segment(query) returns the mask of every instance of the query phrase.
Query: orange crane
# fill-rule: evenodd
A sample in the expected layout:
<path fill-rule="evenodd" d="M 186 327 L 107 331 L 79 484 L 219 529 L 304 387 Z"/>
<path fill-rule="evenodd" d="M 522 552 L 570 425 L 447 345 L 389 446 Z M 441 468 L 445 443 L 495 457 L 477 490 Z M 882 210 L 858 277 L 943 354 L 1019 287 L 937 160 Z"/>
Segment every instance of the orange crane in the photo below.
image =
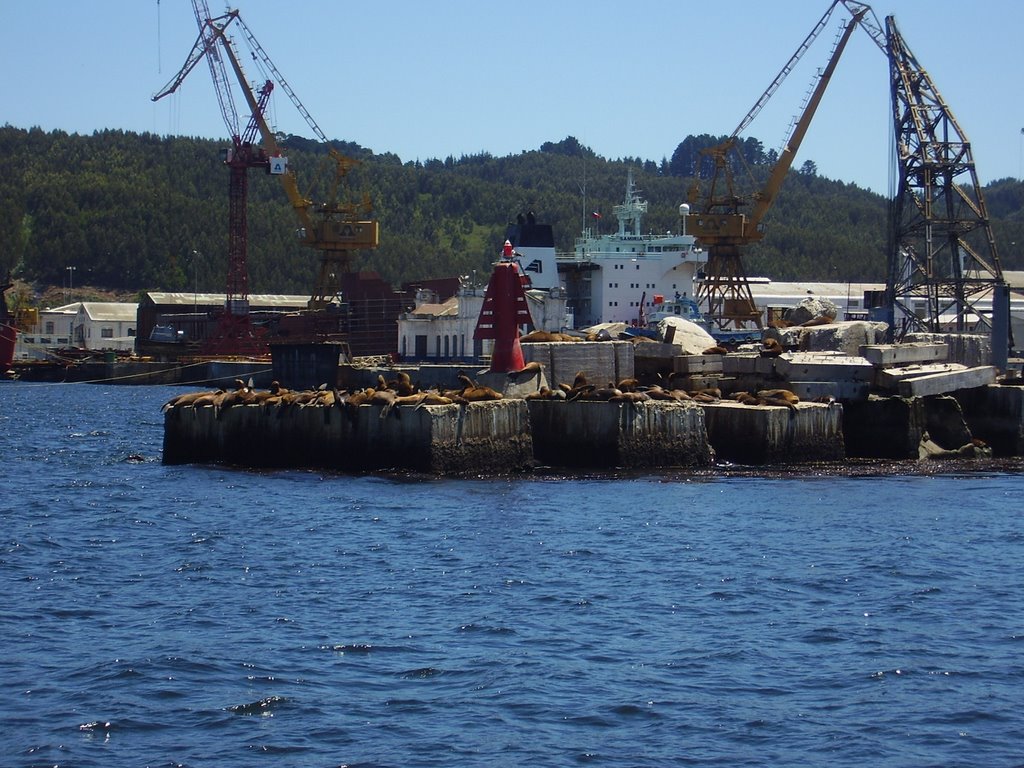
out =
<path fill-rule="evenodd" d="M 729 138 L 720 144 L 702 151 L 714 163 L 709 191 L 702 199 L 697 181 L 689 191 L 691 212 L 685 215 L 685 231 L 696 237 L 701 245 L 708 250 L 708 264 L 697 292 L 698 302 L 707 306 L 709 316 L 723 330 L 732 323 L 737 328 L 746 328 L 748 322 L 762 328 L 761 314 L 754 302 L 742 261 L 742 248 L 764 238 L 763 219 L 775 200 L 838 62 L 855 26 L 863 20 L 870 8 L 852 0 L 835 0 L 830 7 Z M 817 81 L 778 159 L 761 188 L 748 198 L 738 194 L 735 189 L 730 155 L 735 150 L 738 136 L 755 118 L 826 25 L 838 5 L 845 5 L 854 15 L 838 38 L 825 68 L 818 73 Z M 753 204 L 749 216 L 740 209 Z"/>
<path fill-rule="evenodd" d="M 341 154 L 330 145 L 322 131 L 235 9 L 211 19 L 205 0 L 192 0 L 201 33 L 181 70 L 152 100 L 157 100 L 175 91 L 205 54 L 208 58 L 225 122 L 231 128 L 230 92 L 220 53 L 227 59 L 252 113 L 252 120 L 262 139 L 262 150 L 268 158 L 270 173 L 278 176 L 299 222 L 298 236 L 302 244 L 320 253 L 319 274 L 309 302 L 309 310 L 321 310 L 337 300 L 343 274 L 350 269 L 350 258 L 353 251 L 376 248 L 379 244 L 379 222 L 370 216 L 373 207 L 366 196 L 357 204 L 338 199 L 342 183 L 356 161 Z M 267 123 L 261 101 L 264 90 L 273 87 L 273 81 L 284 91 L 320 141 L 326 146 L 334 167 L 334 174 L 326 201 L 315 203 L 300 191 L 296 177 L 278 145 L 277 136 Z M 226 31 L 233 23 L 243 31 L 255 61 L 267 67 L 275 81 L 268 79 L 259 94 L 255 93 L 247 80 L 233 43 Z"/>

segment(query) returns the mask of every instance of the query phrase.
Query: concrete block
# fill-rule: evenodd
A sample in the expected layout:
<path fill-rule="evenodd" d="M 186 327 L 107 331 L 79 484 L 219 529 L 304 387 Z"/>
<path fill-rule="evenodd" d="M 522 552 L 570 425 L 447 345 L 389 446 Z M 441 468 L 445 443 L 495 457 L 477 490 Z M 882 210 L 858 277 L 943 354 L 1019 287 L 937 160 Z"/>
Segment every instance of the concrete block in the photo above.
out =
<path fill-rule="evenodd" d="M 545 343 L 527 343 L 521 345 L 523 355 L 525 363 L 537 362 L 542 365 L 550 381 L 553 376 L 552 349 L 553 347 L 572 342 L 563 342 L 559 344 L 543 342 Z"/>
<path fill-rule="evenodd" d="M 935 334 L 925 333 L 916 333 L 905 336 L 904 342 L 944 343 L 948 346 L 947 360 L 972 367 L 987 365 L 992 362 L 991 338 L 987 335 L 974 334 L 940 333 Z"/>
<path fill-rule="evenodd" d="M 939 362 L 946 361 L 948 356 L 948 345 L 944 343 L 919 342 L 915 343 L 876 345 L 865 345 L 860 347 L 859 354 L 874 365 L 880 367 L 890 367 L 916 363 Z"/>
<path fill-rule="evenodd" d="M 601 385 L 619 381 L 621 377 L 616 365 L 616 345 L 631 343 L 607 341 L 605 342 L 573 342 L 555 343 L 550 345 L 551 357 L 551 365 L 548 375 L 552 387 L 562 383 L 571 384 L 576 374 L 582 371 L 590 382 Z"/>
<path fill-rule="evenodd" d="M 929 395 L 949 393 L 958 390 L 990 385 L 995 383 L 997 372 L 996 368 L 992 366 L 981 366 L 947 373 L 938 373 L 900 381 L 898 387 L 899 394 L 904 397 Z"/>
<path fill-rule="evenodd" d="M 535 458 L 541 465 L 580 468 L 707 466 L 713 462 L 713 454 L 708 443 L 703 411 L 693 403 L 658 401 L 631 403 L 580 401 L 569 402 L 528 400 Z"/>
<path fill-rule="evenodd" d="M 799 403 L 795 409 L 772 406 L 750 406 L 728 401 L 701 405 L 704 411 L 709 441 L 718 459 L 742 464 L 797 463 L 812 461 L 836 461 L 845 457 L 842 423 L 843 405 L 837 404 Z"/>
<path fill-rule="evenodd" d="M 677 373 L 701 375 L 711 373 L 721 373 L 723 369 L 723 355 L 715 354 L 711 355 L 679 355 L 673 358 L 673 371 Z"/>
<path fill-rule="evenodd" d="M 638 342 L 634 349 L 634 359 L 644 359 L 671 360 L 680 354 L 680 347 L 677 345 L 652 341 Z"/>
<path fill-rule="evenodd" d="M 851 381 L 791 381 L 788 386 L 801 400 L 812 401 L 822 397 L 831 397 L 844 402 L 866 399 L 870 393 L 870 386 L 867 382 Z"/>
<path fill-rule="evenodd" d="M 919 455 L 919 446 L 926 427 L 926 417 L 922 398 L 884 397 L 871 396 L 867 400 L 845 403 L 844 408 L 844 432 L 847 455 L 851 457 L 874 459 L 917 459 Z"/>
<path fill-rule="evenodd" d="M 1024 388 L 1020 385 L 996 385 L 956 391 L 953 395 L 960 404 L 962 413 L 973 437 L 982 440 L 990 446 L 996 456 L 1024 456 Z"/>
<path fill-rule="evenodd" d="M 877 370 L 875 376 L 875 384 L 878 389 L 897 394 L 900 382 L 906 380 L 934 374 L 947 373 L 965 370 L 966 366 L 956 363 L 938 363 L 929 365 L 913 365 Z"/>
<path fill-rule="evenodd" d="M 931 441 L 941 449 L 950 450 L 956 450 L 971 442 L 972 435 L 965 421 L 963 413 L 958 401 L 952 396 L 938 395 L 923 398 L 926 422 L 926 428 Z"/>
<path fill-rule="evenodd" d="M 759 355 L 755 354 L 738 354 L 734 353 L 722 357 L 722 369 L 723 373 L 728 375 L 747 374 L 755 373 L 757 361 L 761 359 Z"/>
<path fill-rule="evenodd" d="M 829 380 L 872 383 L 874 376 L 874 367 L 863 357 L 832 353 L 793 353 L 779 357 L 778 371 L 786 380 L 817 381 L 825 381 Z"/>
<path fill-rule="evenodd" d="M 875 344 L 881 341 L 886 328 L 885 324 L 866 321 L 842 321 L 819 326 L 807 327 L 792 327 L 781 329 L 772 329 L 773 335 L 777 335 L 784 347 L 807 351 L 838 351 L 850 356 L 857 356 L 860 346 Z"/>

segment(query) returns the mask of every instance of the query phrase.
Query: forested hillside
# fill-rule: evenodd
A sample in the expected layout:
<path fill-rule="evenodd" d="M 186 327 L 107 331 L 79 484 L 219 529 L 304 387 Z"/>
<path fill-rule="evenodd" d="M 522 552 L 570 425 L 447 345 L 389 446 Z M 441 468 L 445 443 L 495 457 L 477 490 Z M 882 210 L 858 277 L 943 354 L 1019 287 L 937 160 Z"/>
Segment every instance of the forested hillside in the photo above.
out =
<path fill-rule="evenodd" d="M 223 290 L 226 266 L 228 172 L 219 159 L 222 142 L 110 131 L 81 135 L 4 126 L 0 133 L 0 271 L 39 285 L 63 285 L 70 275 L 74 283 L 123 292 L 146 290 Z M 395 285 L 410 280 L 485 271 L 499 252 L 506 224 L 528 210 L 554 227 L 559 248 L 568 250 L 582 227 L 595 222 L 590 213 L 599 211 L 601 229 L 615 227 L 612 207 L 622 200 L 629 168 L 650 205 L 645 224 L 652 232 L 678 229 L 678 206 L 687 199 L 700 150 L 723 137 L 685 136 L 670 159 L 602 159 L 571 137 L 506 158 L 481 154 L 416 163 L 339 142 L 336 148 L 361 161 L 348 177 L 354 201 L 368 194 L 381 225 L 381 247 L 360 257 L 358 266 L 374 269 Z M 885 280 L 886 199 L 857 187 L 818 176 L 812 159 L 798 160 L 767 218 L 767 238 L 747 252 L 748 272 L 778 279 Z M 296 243 L 297 222 L 277 178 L 251 171 L 248 212 L 250 292 L 307 294 L 313 287 L 317 256 Z M 1004 269 L 1022 269 L 1015 244 L 1024 242 L 1024 185 L 1015 179 L 993 183 L 986 193 Z M 281 138 L 304 192 L 316 201 L 326 196 L 318 171 L 325 166 L 326 149 L 298 136 Z M 745 163 L 758 177 L 776 158 L 752 138 L 743 144 Z"/>

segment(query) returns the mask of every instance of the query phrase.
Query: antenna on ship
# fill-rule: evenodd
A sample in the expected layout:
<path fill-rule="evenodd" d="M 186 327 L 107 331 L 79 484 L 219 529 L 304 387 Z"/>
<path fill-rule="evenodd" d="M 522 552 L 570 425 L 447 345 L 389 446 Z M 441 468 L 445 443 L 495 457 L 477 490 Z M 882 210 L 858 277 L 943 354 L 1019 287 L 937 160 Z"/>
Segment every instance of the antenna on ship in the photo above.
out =
<path fill-rule="evenodd" d="M 581 215 L 582 221 L 581 234 L 586 236 L 587 218 L 586 189 L 586 153 L 582 151 L 583 163 L 583 181 L 580 187 L 582 198 L 582 206 Z M 1022 133 L 1024 133 L 1024 129 L 1022 129 Z"/>

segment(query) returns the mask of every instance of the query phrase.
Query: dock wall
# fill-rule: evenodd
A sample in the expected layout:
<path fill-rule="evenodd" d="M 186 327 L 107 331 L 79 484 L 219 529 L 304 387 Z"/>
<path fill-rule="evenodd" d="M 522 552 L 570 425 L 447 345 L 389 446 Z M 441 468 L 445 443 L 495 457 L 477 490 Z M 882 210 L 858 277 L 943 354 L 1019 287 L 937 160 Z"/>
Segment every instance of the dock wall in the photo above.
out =
<path fill-rule="evenodd" d="M 245 405 L 218 410 L 212 407 L 170 409 L 165 413 L 164 462 L 168 464 L 195 463 L 217 463 L 260 468 L 291 468 L 312 467 L 349 471 L 400 469 L 454 474 L 495 473 L 521 470 L 533 461 L 528 412 L 523 399 L 469 404 L 422 407 L 402 406 L 387 411 L 369 404 L 352 408 Z"/>
<path fill-rule="evenodd" d="M 1013 386 L 994 385 L 954 393 L 960 405 L 971 433 L 991 445 L 995 456 L 1024 456 L 1024 386 Z"/>
<path fill-rule="evenodd" d="M 843 406 L 837 403 L 828 404 L 802 403 L 792 408 L 777 406 L 751 407 L 728 401 L 701 405 L 705 415 L 709 440 L 720 460 L 744 464 L 797 463 L 811 461 L 830 461 L 840 460 L 846 457 L 843 427 Z"/>
<path fill-rule="evenodd" d="M 543 465 L 578 468 L 702 467 L 713 464 L 714 453 L 707 439 L 703 411 L 696 404 L 653 401 L 634 403 L 581 401 L 571 402 L 532 400 L 529 404 L 530 420 L 536 461 Z"/>

